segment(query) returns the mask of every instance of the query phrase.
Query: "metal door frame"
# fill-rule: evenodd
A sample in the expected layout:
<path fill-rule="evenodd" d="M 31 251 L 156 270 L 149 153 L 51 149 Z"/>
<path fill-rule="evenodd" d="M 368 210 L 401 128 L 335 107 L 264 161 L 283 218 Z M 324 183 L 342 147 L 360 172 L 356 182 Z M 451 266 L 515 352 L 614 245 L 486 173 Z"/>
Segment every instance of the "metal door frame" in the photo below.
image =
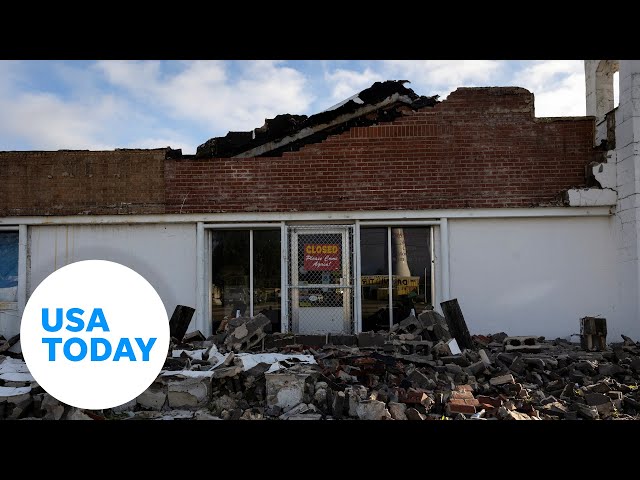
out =
<path fill-rule="evenodd" d="M 345 224 L 337 225 L 323 225 L 314 224 L 310 225 L 304 225 L 286 226 L 288 250 L 288 270 L 286 274 L 287 283 L 286 287 L 288 306 L 286 310 L 288 330 L 295 333 L 299 332 L 300 311 L 299 302 L 299 294 L 300 288 L 334 288 L 343 290 L 343 312 L 344 324 L 342 333 L 353 333 L 355 313 L 353 308 L 355 264 L 354 225 Z M 298 285 L 298 279 L 299 269 L 298 238 L 300 234 L 305 235 L 341 234 L 342 246 L 341 250 L 342 264 L 342 284 L 320 284 Z"/>

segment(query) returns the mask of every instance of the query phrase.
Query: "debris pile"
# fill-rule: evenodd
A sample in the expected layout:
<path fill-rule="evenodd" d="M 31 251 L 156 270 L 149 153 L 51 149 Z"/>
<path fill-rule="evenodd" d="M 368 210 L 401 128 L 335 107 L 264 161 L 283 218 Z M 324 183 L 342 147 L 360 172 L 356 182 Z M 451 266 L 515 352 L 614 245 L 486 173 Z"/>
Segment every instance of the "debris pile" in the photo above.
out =
<path fill-rule="evenodd" d="M 437 420 L 450 419 L 491 420 L 587 420 L 640 419 L 640 345 L 625 335 L 621 343 L 613 343 L 598 351 L 588 351 L 580 344 L 529 336 L 510 337 L 505 333 L 454 338 L 450 322 L 432 309 L 418 315 L 412 314 L 387 332 L 365 332 L 358 335 L 303 335 L 268 333 L 269 320 L 262 315 L 230 319 L 222 331 L 208 338 L 196 331 L 172 340 L 171 349 L 163 370 L 152 385 L 136 399 L 117 408 L 101 411 L 82 411 L 59 403 L 37 385 L 20 359 L 0 356 L 0 418 L 82 419 L 235 420 L 349 420 Z M 472 344 L 470 348 L 458 348 L 463 342 Z"/>

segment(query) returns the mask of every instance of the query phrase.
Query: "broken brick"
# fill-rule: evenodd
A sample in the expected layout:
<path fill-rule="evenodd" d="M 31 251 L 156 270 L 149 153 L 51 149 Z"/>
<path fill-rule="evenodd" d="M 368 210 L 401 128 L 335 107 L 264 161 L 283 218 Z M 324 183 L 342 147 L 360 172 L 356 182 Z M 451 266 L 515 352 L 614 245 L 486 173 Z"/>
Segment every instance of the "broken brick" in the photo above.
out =
<path fill-rule="evenodd" d="M 515 379 L 514 379 L 513 375 L 509 374 L 505 375 L 499 376 L 498 377 L 494 377 L 489 380 L 489 383 L 494 386 L 505 385 L 503 384 L 511 383 L 515 383 Z"/>

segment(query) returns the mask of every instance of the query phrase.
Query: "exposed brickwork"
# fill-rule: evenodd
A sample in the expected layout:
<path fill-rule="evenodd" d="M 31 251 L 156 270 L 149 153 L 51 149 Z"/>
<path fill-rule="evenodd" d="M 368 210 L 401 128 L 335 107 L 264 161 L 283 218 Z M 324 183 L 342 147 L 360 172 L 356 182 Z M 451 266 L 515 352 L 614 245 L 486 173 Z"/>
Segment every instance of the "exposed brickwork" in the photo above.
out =
<path fill-rule="evenodd" d="M 585 167 L 592 159 L 594 121 L 592 117 L 560 120 L 535 119 L 533 112 L 533 94 L 521 88 L 460 88 L 445 101 L 385 124 L 354 128 L 280 157 L 266 158 L 165 159 L 165 149 L 106 152 L 0 152 L 0 215 L 35 215 L 138 213 L 266 212 L 350 210 L 522 207 L 557 204 L 562 190 L 585 185 Z"/>
<path fill-rule="evenodd" d="M 0 216 L 25 215 L 50 215 L 164 213 L 165 196 L 164 173 L 165 149 L 152 150 L 122 150 L 110 151 L 0 152 Z"/>
<path fill-rule="evenodd" d="M 526 207 L 557 203 L 561 191 L 585 183 L 585 165 L 591 161 L 594 123 L 592 118 L 557 120 L 536 120 L 533 115 L 533 95 L 526 90 L 515 88 L 475 89 L 464 88 L 452 93 L 447 100 L 432 108 L 425 108 L 413 115 L 400 118 L 391 123 L 368 127 L 356 127 L 342 134 L 276 158 L 264 158 L 188 160 L 168 160 L 165 168 L 167 185 L 167 212 L 214 212 L 411 209 Z"/>
<path fill-rule="evenodd" d="M 451 392 L 450 398 L 447 404 L 447 410 L 449 414 L 461 413 L 466 414 L 471 414 L 476 413 L 476 409 L 480 404 L 478 400 L 474 398 L 472 391 L 472 387 L 468 385 L 458 385 L 455 390 Z"/>

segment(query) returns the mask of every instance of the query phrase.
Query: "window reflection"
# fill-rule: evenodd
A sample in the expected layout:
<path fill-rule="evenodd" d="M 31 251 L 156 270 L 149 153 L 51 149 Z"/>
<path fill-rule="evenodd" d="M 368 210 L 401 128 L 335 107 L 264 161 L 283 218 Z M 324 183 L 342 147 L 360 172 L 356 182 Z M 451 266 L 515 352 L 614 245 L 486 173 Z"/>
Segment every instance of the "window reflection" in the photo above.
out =
<path fill-rule="evenodd" d="M 253 230 L 254 258 L 254 315 L 261 313 L 268 317 L 272 324 L 273 331 L 280 331 L 281 315 L 280 303 L 281 299 L 281 253 L 280 230 Z"/>
<path fill-rule="evenodd" d="M 212 284 L 211 295 L 213 332 L 215 332 L 223 319 L 251 315 L 251 299 L 253 295 L 253 316 L 262 313 L 271 320 L 273 331 L 280 331 L 280 301 L 281 297 L 280 286 L 281 257 L 280 246 L 280 230 L 253 230 L 253 292 L 250 292 L 250 230 L 222 230 L 212 232 Z"/>
<path fill-rule="evenodd" d="M 391 247 L 392 283 L 391 297 L 393 310 L 391 314 L 393 323 L 398 323 L 410 315 L 412 308 L 418 313 L 431 305 L 431 270 L 430 227 L 385 227 L 383 228 L 362 228 L 360 234 L 361 243 L 362 327 L 363 331 L 374 330 L 388 330 L 390 314 L 389 310 L 388 243 L 388 229 L 391 228 L 392 243 Z"/>
<path fill-rule="evenodd" d="M 236 317 L 238 313 L 242 316 L 249 315 L 249 263 L 250 259 L 249 250 L 249 230 L 245 231 L 216 231 L 212 233 L 212 318 L 214 332 L 225 316 L 232 318 Z"/>
<path fill-rule="evenodd" d="M 9 302 L 17 302 L 18 271 L 18 232 L 0 232 L 0 301 Z"/>
<path fill-rule="evenodd" d="M 388 247 L 387 228 L 362 228 L 360 232 L 361 258 L 361 278 L 362 331 L 389 329 L 388 279 Z"/>

